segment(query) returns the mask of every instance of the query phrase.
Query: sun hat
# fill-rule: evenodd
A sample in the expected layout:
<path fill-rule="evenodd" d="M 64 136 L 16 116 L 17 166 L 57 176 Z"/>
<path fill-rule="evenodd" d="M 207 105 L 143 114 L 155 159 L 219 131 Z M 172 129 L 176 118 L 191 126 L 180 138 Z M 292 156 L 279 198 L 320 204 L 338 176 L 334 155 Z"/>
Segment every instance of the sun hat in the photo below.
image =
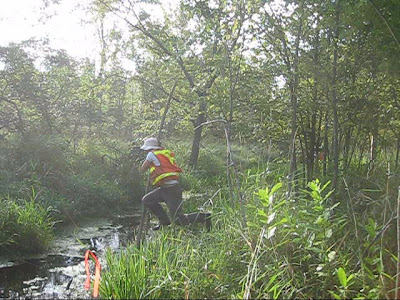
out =
<path fill-rule="evenodd" d="M 159 143 L 157 139 L 152 137 L 145 140 L 143 145 L 139 149 L 146 150 L 160 149 Z"/>

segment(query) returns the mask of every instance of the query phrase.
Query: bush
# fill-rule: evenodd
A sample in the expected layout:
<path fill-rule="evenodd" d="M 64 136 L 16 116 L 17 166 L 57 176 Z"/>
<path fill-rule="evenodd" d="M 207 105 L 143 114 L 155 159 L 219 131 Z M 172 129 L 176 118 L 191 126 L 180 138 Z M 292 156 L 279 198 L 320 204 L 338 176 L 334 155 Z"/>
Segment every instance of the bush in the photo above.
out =
<path fill-rule="evenodd" d="M 23 199 L 28 197 L 32 188 L 39 192 L 35 201 L 45 207 L 52 207 L 59 212 L 56 218 L 65 221 L 71 221 L 71 217 L 78 218 L 85 216 L 91 217 L 108 214 L 112 211 L 122 210 L 131 204 L 143 194 L 140 179 L 137 168 L 132 168 L 133 163 L 122 145 L 118 156 L 114 153 L 107 153 L 107 149 L 101 143 L 94 141 L 87 141 L 87 147 L 83 148 L 81 152 L 72 151 L 67 143 L 60 138 L 52 136 L 28 134 L 22 137 L 16 135 L 1 141 L 0 154 L 0 178 L 1 182 L 0 189 L 0 195 L 7 195 L 13 199 Z"/>

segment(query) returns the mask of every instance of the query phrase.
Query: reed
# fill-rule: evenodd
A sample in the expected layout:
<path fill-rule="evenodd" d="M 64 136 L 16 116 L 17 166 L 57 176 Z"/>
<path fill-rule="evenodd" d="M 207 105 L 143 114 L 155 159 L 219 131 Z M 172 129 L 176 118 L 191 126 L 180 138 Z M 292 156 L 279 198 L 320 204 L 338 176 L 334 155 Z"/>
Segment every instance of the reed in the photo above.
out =
<path fill-rule="evenodd" d="M 34 192 L 30 200 L 20 201 L 19 203 L 15 200 L 10 198 L 0 199 L 0 246 L 6 251 L 10 253 L 17 252 L 27 252 L 36 253 L 44 251 L 53 237 L 53 227 L 54 223 L 50 215 L 51 211 L 51 207 L 46 208 L 35 202 Z"/>

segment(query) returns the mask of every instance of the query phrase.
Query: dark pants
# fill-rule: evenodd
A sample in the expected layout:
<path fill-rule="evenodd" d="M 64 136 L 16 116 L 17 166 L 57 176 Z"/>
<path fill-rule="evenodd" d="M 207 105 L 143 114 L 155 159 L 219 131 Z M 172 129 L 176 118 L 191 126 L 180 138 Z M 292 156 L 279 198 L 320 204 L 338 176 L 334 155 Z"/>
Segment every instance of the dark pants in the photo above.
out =
<path fill-rule="evenodd" d="M 169 225 L 171 222 L 167 214 L 159 202 L 165 202 L 168 207 L 172 221 L 180 225 L 185 225 L 199 223 L 204 223 L 209 231 L 211 228 L 211 213 L 200 213 L 200 212 L 188 214 L 183 214 L 183 208 L 182 191 L 179 183 L 171 186 L 166 185 L 157 188 L 146 194 L 142 199 L 143 204 L 158 218 L 161 225 Z"/>
<path fill-rule="evenodd" d="M 179 184 L 175 184 L 170 186 L 166 185 L 158 187 L 145 195 L 142 199 L 143 204 L 159 219 L 160 224 L 166 225 L 171 223 L 169 218 L 167 214 L 159 202 L 165 202 L 168 207 L 171 217 L 173 222 L 175 222 L 180 225 L 187 225 L 188 221 L 187 217 L 183 213 L 183 209 L 182 192 L 181 188 Z"/>

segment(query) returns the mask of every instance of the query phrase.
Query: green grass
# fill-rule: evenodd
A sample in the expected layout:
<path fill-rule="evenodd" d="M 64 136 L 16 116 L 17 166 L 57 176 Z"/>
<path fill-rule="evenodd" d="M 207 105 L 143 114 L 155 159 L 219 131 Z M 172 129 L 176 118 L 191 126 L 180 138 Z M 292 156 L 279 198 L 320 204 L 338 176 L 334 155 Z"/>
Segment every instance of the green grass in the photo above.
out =
<path fill-rule="evenodd" d="M 220 222 L 229 222 L 220 216 L 215 224 L 216 229 L 212 232 L 208 232 L 200 228 L 189 228 L 171 227 L 158 233 L 150 240 L 144 243 L 139 250 L 133 244 L 119 254 L 107 253 L 107 270 L 102 274 L 101 291 L 101 297 L 106 298 L 130 299 L 135 298 L 148 298 L 152 299 L 167 298 L 234 298 L 240 290 L 241 273 L 245 272 L 246 266 L 243 262 L 236 261 L 237 258 L 247 253 L 247 245 L 238 242 L 241 238 L 241 234 L 234 227 Z M 219 233 L 221 227 L 226 229 Z M 235 220 L 229 220 L 230 224 Z M 237 290 L 231 288 L 236 286 Z"/>
<path fill-rule="evenodd" d="M 16 201 L 12 199 L 0 199 L 0 246 L 5 251 L 11 253 L 17 252 L 24 253 L 37 253 L 46 250 L 49 243 L 53 237 L 53 227 L 54 223 L 50 215 L 50 208 L 45 208 L 39 204 L 35 203 L 34 197 L 27 201 Z"/>
<path fill-rule="evenodd" d="M 387 232 L 380 243 L 370 244 L 382 227 L 382 220 L 358 211 L 363 207 L 350 208 L 349 201 L 357 206 L 356 198 L 343 198 L 334 203 L 329 182 L 312 181 L 306 187 L 300 187 L 296 198 L 287 197 L 286 167 L 279 160 L 268 164 L 249 164 L 247 169 L 240 169 L 241 191 L 246 202 L 247 230 L 243 226 L 236 186 L 233 190 L 233 202 L 224 179 L 211 180 L 200 173 L 190 171 L 185 175 L 193 188 L 188 194 L 201 195 L 188 199 L 184 206 L 193 210 L 207 203 L 206 209 L 213 213 L 214 228 L 210 233 L 200 229 L 171 227 L 155 234 L 139 249 L 132 245 L 119 254 L 108 252 L 107 257 L 107 269 L 103 274 L 101 285 L 101 297 L 108 298 L 217 298 L 223 299 L 252 298 L 383 298 L 392 296 L 396 263 L 391 245 L 391 231 Z M 385 191 L 380 190 L 377 197 L 383 197 Z M 351 197 L 358 194 L 351 190 Z M 222 164 L 220 173 L 224 172 Z M 346 195 L 344 190 L 340 195 Z"/>

